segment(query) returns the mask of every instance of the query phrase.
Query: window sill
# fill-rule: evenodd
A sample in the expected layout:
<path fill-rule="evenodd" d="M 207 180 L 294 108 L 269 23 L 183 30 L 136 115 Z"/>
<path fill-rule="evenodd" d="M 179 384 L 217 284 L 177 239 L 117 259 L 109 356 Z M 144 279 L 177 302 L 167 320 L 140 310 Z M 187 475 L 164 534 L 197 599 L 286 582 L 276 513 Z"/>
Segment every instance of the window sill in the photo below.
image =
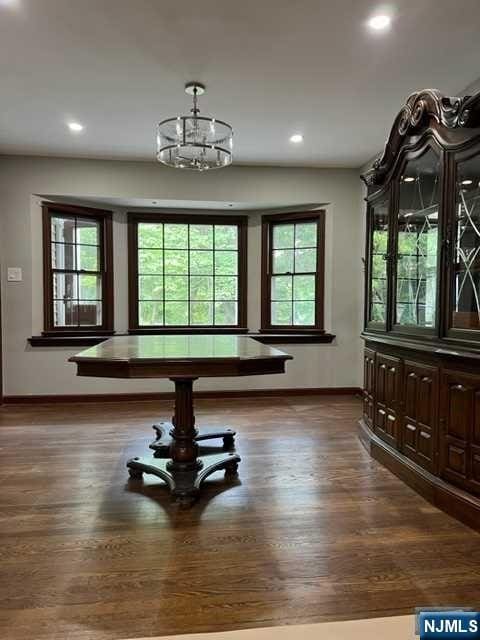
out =
<path fill-rule="evenodd" d="M 332 334 L 324 332 L 300 332 L 262 331 L 257 334 L 250 334 L 255 340 L 264 344 L 311 344 L 313 343 L 328 344 L 332 343 L 336 336 Z"/>
<path fill-rule="evenodd" d="M 93 346 L 102 342 L 108 339 L 114 335 L 113 332 L 108 334 L 72 335 L 53 334 L 34 336 L 27 339 L 31 347 L 53 347 L 57 346 L 62 347 L 76 347 Z"/>
<path fill-rule="evenodd" d="M 134 335 L 147 335 L 212 334 L 244 334 L 263 344 L 330 344 L 336 336 L 329 333 L 313 332 L 293 333 L 271 332 L 250 332 L 245 328 L 222 328 L 214 329 L 201 327 L 193 329 L 183 329 L 133 330 L 128 333 L 114 334 L 117 336 Z M 71 335 L 54 334 L 34 336 L 27 339 L 31 347 L 83 347 L 96 345 L 115 335 L 111 334 Z"/>

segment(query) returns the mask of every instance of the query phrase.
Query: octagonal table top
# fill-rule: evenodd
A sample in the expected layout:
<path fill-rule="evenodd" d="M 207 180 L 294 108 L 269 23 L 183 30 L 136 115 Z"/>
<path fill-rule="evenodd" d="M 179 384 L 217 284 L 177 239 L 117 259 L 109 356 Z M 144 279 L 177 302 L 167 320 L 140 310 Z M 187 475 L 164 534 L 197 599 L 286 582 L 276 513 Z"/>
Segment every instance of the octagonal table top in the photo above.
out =
<path fill-rule="evenodd" d="M 105 377 L 133 377 L 199 377 L 253 375 L 285 372 L 285 362 L 293 357 L 270 346 L 261 344 L 246 335 L 229 335 L 207 334 L 185 335 L 139 335 L 113 337 L 101 343 L 82 351 L 68 360 L 77 363 L 78 375 Z"/>

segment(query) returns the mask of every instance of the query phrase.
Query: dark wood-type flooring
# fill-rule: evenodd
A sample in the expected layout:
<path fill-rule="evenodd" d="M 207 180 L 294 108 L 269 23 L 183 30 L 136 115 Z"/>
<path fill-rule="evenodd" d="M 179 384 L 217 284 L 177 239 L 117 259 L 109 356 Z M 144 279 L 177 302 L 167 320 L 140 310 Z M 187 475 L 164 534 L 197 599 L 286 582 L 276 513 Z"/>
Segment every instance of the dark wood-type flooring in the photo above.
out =
<path fill-rule="evenodd" d="M 0 410 L 1 463 L 0 468 L 1 639 L 68 640 L 112 639 L 312 622 L 327 620 L 405 614 L 422 605 L 478 605 L 480 600 L 480 535 L 431 506 L 368 456 L 357 440 L 356 423 L 361 410 L 358 399 L 326 396 L 197 401 L 197 424 L 230 425 L 238 430 L 238 449 L 243 457 L 238 484 L 225 483 L 222 473 L 212 477 L 199 502 L 188 512 L 172 507 L 165 485 L 148 475 L 144 486 L 127 487 L 126 459 L 144 452 L 151 438 L 152 417 L 170 418 L 170 403 L 145 402 L 35 406 L 8 406 Z"/>

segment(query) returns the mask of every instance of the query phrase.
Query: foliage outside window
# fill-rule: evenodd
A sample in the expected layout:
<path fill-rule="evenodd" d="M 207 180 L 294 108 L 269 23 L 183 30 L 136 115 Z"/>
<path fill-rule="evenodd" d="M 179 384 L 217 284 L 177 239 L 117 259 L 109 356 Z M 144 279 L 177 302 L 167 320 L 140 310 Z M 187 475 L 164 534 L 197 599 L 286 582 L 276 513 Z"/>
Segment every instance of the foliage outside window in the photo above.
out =
<path fill-rule="evenodd" d="M 44 296 L 45 334 L 61 332 L 89 333 L 94 332 L 113 331 L 113 296 L 111 242 L 111 213 L 67 205 L 45 204 L 43 208 L 44 272 Z"/>
<path fill-rule="evenodd" d="M 262 286 L 262 331 L 323 331 L 323 284 L 324 262 L 324 212 L 314 212 L 263 216 L 263 263 Z"/>
<path fill-rule="evenodd" d="M 141 216 L 130 213 L 131 273 L 130 289 L 131 299 L 131 329 L 216 327 L 223 328 L 233 328 L 245 325 L 246 302 L 245 297 L 246 231 L 246 217 L 217 216 Z"/>

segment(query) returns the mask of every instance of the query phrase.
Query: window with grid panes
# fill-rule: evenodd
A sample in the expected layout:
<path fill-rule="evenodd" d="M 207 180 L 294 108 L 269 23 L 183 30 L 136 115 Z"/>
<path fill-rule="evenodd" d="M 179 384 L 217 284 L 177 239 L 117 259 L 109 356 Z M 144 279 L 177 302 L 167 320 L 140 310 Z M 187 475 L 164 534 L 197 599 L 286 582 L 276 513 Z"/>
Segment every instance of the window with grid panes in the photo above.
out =
<path fill-rule="evenodd" d="M 107 264 L 111 259 L 111 213 L 67 205 L 44 205 L 44 239 L 45 271 L 44 276 L 45 332 L 109 330 L 113 330 L 113 298 L 111 264 Z"/>
<path fill-rule="evenodd" d="M 131 290 L 134 296 L 133 328 L 172 327 L 192 328 L 199 327 L 238 327 L 245 324 L 244 267 L 246 235 L 246 219 L 194 216 L 187 218 L 183 216 L 145 219 L 131 218 L 130 233 L 134 236 L 135 255 L 131 256 L 133 264 Z"/>
<path fill-rule="evenodd" d="M 262 330 L 291 330 L 323 330 L 323 257 L 324 216 L 323 212 L 271 215 L 263 217 L 263 279 Z"/>

